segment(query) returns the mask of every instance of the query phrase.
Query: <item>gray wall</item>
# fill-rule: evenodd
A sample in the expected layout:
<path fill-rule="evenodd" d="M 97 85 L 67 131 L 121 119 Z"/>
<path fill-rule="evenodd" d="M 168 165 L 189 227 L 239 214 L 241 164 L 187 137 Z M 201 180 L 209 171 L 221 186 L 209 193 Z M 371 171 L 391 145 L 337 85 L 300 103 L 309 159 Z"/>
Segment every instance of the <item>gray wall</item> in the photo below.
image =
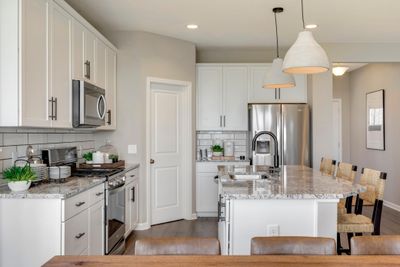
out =
<path fill-rule="evenodd" d="M 351 151 L 351 161 L 360 167 L 365 167 L 374 168 L 388 173 L 384 199 L 396 205 L 400 205 L 400 196 L 399 192 L 400 184 L 400 166 L 399 162 L 400 156 L 400 143 L 399 141 L 400 127 L 399 119 L 400 109 L 399 101 L 400 97 L 400 63 L 376 63 L 365 66 L 350 73 L 350 103 L 351 125 L 350 143 Z M 380 89 L 385 89 L 385 121 L 386 151 L 381 151 L 366 149 L 366 135 L 365 131 L 366 127 L 366 93 Z"/>
<path fill-rule="evenodd" d="M 342 103 L 342 161 L 346 162 L 350 162 L 350 75 L 351 74 L 347 73 L 342 76 L 333 76 L 333 98 L 341 99 Z"/>
<path fill-rule="evenodd" d="M 146 142 L 146 80 L 148 76 L 169 79 L 188 81 L 192 82 L 193 94 L 193 145 L 195 145 L 195 82 L 196 78 L 195 63 L 195 48 L 194 44 L 181 40 L 144 32 L 114 32 L 109 35 L 111 40 L 118 47 L 117 67 L 118 71 L 117 84 L 117 130 L 113 132 L 96 133 L 96 147 L 104 143 L 106 139 L 110 139 L 113 145 L 117 147 L 120 156 L 128 162 L 135 162 L 140 163 L 140 222 L 145 223 L 147 214 L 146 205 L 146 172 L 145 168 Z M 127 148 L 128 144 L 137 144 L 137 154 L 127 154 Z M 195 159 L 195 149 L 193 149 L 193 159 Z"/>

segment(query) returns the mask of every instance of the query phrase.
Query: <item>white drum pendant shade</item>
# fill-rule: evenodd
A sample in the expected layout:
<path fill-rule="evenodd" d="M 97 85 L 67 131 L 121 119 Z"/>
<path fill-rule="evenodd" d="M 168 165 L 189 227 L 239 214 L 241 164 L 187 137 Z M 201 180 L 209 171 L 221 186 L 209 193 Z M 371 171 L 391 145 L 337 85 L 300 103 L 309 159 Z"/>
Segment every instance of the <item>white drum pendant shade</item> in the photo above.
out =
<path fill-rule="evenodd" d="M 298 74 L 310 74 L 321 73 L 329 70 L 329 60 L 326 53 L 321 46 L 317 43 L 313 37 L 312 32 L 307 31 L 300 32 L 296 41 L 290 48 L 286 54 L 284 59 L 282 68 L 285 73 Z"/>
<path fill-rule="evenodd" d="M 273 61 L 272 65 L 272 69 L 267 73 L 265 78 L 263 87 L 266 88 L 272 88 L 270 89 L 279 88 L 290 88 L 295 86 L 295 81 L 292 75 L 283 72 L 282 69 L 283 60 L 280 58 L 275 58 Z"/>

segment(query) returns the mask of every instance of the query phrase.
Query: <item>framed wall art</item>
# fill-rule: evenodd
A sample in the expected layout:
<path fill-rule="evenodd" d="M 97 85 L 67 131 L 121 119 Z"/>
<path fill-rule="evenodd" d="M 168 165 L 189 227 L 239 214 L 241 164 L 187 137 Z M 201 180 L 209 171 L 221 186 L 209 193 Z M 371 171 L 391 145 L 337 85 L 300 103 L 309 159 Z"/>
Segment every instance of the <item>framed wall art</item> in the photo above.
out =
<path fill-rule="evenodd" d="M 385 150 L 385 103 L 384 98 L 385 94 L 383 89 L 376 91 L 366 93 L 366 111 L 367 115 L 366 132 L 366 149 Z"/>

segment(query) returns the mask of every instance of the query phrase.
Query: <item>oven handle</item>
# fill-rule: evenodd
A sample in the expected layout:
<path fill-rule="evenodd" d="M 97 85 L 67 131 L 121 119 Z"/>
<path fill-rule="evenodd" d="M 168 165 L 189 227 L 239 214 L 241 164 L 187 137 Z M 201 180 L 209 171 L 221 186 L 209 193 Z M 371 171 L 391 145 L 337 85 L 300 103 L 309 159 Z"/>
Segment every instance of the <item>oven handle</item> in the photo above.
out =
<path fill-rule="evenodd" d="M 121 188 L 125 186 L 125 182 L 121 184 L 116 187 L 109 188 L 109 191 L 111 191 Z M 122 190 L 117 190 L 120 191 Z"/>

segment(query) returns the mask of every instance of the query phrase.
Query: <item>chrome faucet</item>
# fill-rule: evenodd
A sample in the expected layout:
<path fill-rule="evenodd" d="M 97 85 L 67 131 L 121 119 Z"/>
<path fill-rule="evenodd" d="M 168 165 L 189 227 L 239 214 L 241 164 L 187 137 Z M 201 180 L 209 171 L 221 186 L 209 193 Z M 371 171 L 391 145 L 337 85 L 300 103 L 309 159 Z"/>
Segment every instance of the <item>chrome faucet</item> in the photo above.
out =
<path fill-rule="evenodd" d="M 260 136 L 264 134 L 270 135 L 274 142 L 274 167 L 277 168 L 279 167 L 279 163 L 278 146 L 278 142 L 277 138 L 275 134 L 269 131 L 261 131 L 256 134 L 255 135 L 252 140 L 252 150 L 254 153 L 256 146 L 256 142 L 259 136 Z"/>

